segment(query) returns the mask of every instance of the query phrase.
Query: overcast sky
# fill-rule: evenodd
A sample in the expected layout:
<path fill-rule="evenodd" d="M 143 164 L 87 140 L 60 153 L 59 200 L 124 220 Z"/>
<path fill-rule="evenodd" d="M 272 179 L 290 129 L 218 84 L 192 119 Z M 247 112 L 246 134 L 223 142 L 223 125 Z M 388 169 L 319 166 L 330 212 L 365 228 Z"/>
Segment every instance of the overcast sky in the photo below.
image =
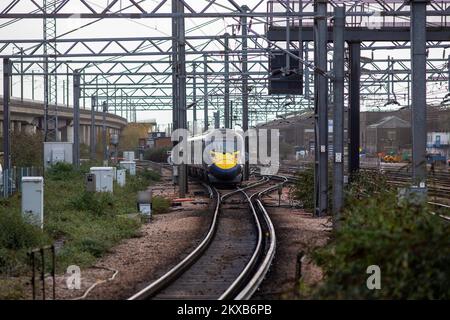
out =
<path fill-rule="evenodd" d="M 171 36 L 171 19 L 141 19 L 137 20 L 123 19 L 104 19 L 65 36 L 62 38 L 89 38 L 104 37 L 108 38 L 121 37 L 160 36 Z M 42 39 L 42 20 L 23 20 L 0 28 L 0 39 Z M 192 35 L 217 35 L 232 31 L 232 26 L 238 24 L 235 20 L 228 18 L 222 19 L 186 19 L 186 30 L 210 22 L 207 26 L 188 33 Z M 75 17 L 71 19 L 57 19 L 57 34 L 60 35 L 81 27 L 92 21 Z M 139 112 L 137 120 L 144 120 L 150 118 L 157 118 L 159 123 L 163 124 L 171 122 L 171 112 Z M 389 51 L 376 51 L 374 57 L 385 57 L 390 56 L 397 59 L 410 57 L 410 49 L 400 49 Z M 446 84 L 428 87 L 433 96 L 440 97 L 447 92 Z M 208 0 L 187 0 L 188 4 L 195 10 L 200 10 L 207 5 Z M 28 0 L 22 0 L 17 8 L 17 12 L 29 12 L 35 10 Z M 79 1 L 71 0 L 63 12 L 79 12 L 84 9 L 78 5 Z M 110 1 L 104 0 L 88 0 L 87 3 L 93 7 L 100 9 Z M 429 57 L 440 58 L 449 55 L 450 51 L 446 52 L 442 50 L 430 50 Z M 25 77 L 25 98 L 31 98 L 31 77 Z M 35 81 L 36 99 L 42 99 L 43 93 L 42 81 Z M 259 3 L 259 0 L 235 0 L 238 4 L 252 7 Z M 252 19 L 252 28 L 255 32 L 264 33 L 264 26 Z M 20 91 L 19 77 L 15 77 L 13 92 L 14 96 L 18 96 Z M 168 0 L 158 12 L 171 12 L 171 1 Z M 146 0 L 146 9 L 156 5 L 161 1 L 151 0 Z M 210 9 L 213 12 L 221 12 L 228 11 L 214 4 Z M 127 59 L 152 60 L 157 59 L 161 57 L 147 56 Z M 229 8 L 233 7 L 225 0 L 218 0 L 217 4 Z M 262 12 L 266 9 L 267 2 L 263 2 L 257 11 Z M 129 5 L 129 0 L 121 0 L 120 4 L 123 8 Z M 406 91 L 401 86 L 396 86 L 396 92 Z M 363 52 L 363 56 L 371 57 L 371 52 Z M 5 24 L 8 20 L 1 20 L 0 24 Z M 221 50 L 223 49 L 210 47 L 211 50 Z M 58 80 L 61 86 L 64 77 Z M 62 103 L 62 94 L 59 98 L 59 102 Z M 441 68 L 447 68 L 444 64 Z M 383 70 L 386 66 L 380 66 Z M 201 118 L 201 111 L 198 118 Z"/>

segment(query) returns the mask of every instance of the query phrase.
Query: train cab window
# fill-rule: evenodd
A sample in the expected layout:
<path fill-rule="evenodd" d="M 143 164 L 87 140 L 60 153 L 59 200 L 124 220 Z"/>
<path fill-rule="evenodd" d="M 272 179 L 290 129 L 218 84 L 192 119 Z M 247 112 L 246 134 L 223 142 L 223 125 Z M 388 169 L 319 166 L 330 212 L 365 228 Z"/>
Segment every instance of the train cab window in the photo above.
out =
<path fill-rule="evenodd" d="M 210 144 L 210 150 L 211 152 L 222 153 L 234 153 L 237 149 L 237 141 L 234 141 L 225 140 L 221 141 L 217 141 Z"/>

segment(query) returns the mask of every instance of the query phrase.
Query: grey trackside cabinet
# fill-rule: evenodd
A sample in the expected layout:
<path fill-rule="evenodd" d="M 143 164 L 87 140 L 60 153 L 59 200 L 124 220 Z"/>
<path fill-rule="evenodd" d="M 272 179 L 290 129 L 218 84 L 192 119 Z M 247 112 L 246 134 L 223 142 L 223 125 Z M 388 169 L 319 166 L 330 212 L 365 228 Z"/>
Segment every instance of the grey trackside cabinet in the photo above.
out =
<path fill-rule="evenodd" d="M 73 162 L 73 144 L 66 142 L 44 142 L 44 163 L 45 169 L 55 164 L 60 162 L 71 163 Z"/>
<path fill-rule="evenodd" d="M 95 175 L 96 192 L 113 192 L 113 181 L 114 169 L 111 167 L 93 167 L 91 168 L 90 169 L 90 173 Z"/>
<path fill-rule="evenodd" d="M 85 175 L 85 181 L 86 191 L 89 192 L 96 192 L 96 175 L 93 173 L 89 173 Z"/>
<path fill-rule="evenodd" d="M 152 190 L 146 190 L 148 191 L 144 191 L 138 192 L 137 201 L 137 208 L 139 212 L 143 215 L 149 217 L 147 218 L 151 218 L 152 212 Z"/>
<path fill-rule="evenodd" d="M 117 171 L 117 181 L 118 185 L 122 187 L 125 186 L 126 182 L 126 170 L 124 169 L 120 169 L 118 170 Z"/>
<path fill-rule="evenodd" d="M 128 172 L 131 176 L 135 176 L 136 174 L 136 162 L 132 161 L 121 161 L 120 164 L 120 166 L 128 171 Z"/>
<path fill-rule="evenodd" d="M 44 181 L 43 177 L 22 177 L 22 213 L 30 217 L 35 224 L 42 228 L 43 228 L 44 216 L 44 210 L 43 206 L 44 200 Z"/>
<path fill-rule="evenodd" d="M 130 161 L 130 162 L 135 160 L 135 152 L 133 151 L 124 151 L 123 154 L 124 161 Z"/>

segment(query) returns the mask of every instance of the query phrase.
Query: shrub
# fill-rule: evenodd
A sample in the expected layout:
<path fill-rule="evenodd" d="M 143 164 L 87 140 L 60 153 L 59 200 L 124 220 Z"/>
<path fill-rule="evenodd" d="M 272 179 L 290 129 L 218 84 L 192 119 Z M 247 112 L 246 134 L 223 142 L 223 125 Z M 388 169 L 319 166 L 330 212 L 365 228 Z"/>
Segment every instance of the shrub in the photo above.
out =
<path fill-rule="evenodd" d="M 168 157 L 167 152 L 171 150 L 171 147 L 165 147 L 161 148 L 153 148 L 145 151 L 144 155 L 144 159 L 156 162 L 167 163 L 167 159 Z"/>
<path fill-rule="evenodd" d="M 16 210 L 2 210 L 0 213 L 0 273 L 11 274 L 15 274 L 27 266 L 27 251 L 34 248 L 48 243 L 49 239 L 41 230 L 40 228 L 32 224 L 30 219 L 22 216 L 22 214 Z"/>
<path fill-rule="evenodd" d="M 97 193 L 84 191 L 75 196 L 70 202 L 72 208 L 76 210 L 84 211 L 88 211 L 97 216 L 103 216 L 109 214 L 111 211 L 107 209 L 112 209 L 114 205 L 114 200 L 112 195 L 108 193 Z"/>
<path fill-rule="evenodd" d="M 47 169 L 46 173 L 46 177 L 53 180 L 57 181 L 60 180 L 67 181 L 75 178 L 79 173 L 80 172 L 77 172 L 72 164 L 64 163 L 65 162 L 60 162 L 53 165 L 49 168 Z"/>
<path fill-rule="evenodd" d="M 112 244 L 104 239 L 90 238 L 84 238 L 74 244 L 78 247 L 78 249 L 83 252 L 86 252 L 97 258 L 107 251 L 107 250 Z"/>
<path fill-rule="evenodd" d="M 5 279 L 0 278 L 0 300 L 15 300 L 22 299 L 25 293 L 23 284 L 12 279 L 5 278 Z"/>
<path fill-rule="evenodd" d="M 360 199 L 371 196 L 380 194 L 382 192 L 395 192 L 395 188 L 392 187 L 387 181 L 387 177 L 383 174 L 373 171 L 360 171 L 352 176 L 352 181 L 348 186 L 346 190 L 348 198 Z"/>
<path fill-rule="evenodd" d="M 43 135 L 39 132 L 32 134 L 21 132 L 15 132 L 11 134 L 11 158 L 12 162 L 15 166 L 20 167 L 42 166 L 43 162 Z"/>
<path fill-rule="evenodd" d="M 152 199 L 152 212 L 155 214 L 159 214 L 166 213 L 168 210 L 170 206 L 171 202 L 169 199 L 162 197 L 158 196 L 154 196 Z"/>
<path fill-rule="evenodd" d="M 450 276 L 448 269 L 450 262 L 450 225 L 441 221 L 438 217 L 430 215 L 428 206 L 416 206 L 405 203 L 398 204 L 395 192 L 391 192 L 386 183 L 382 182 L 384 178 L 371 175 L 371 179 L 362 179 L 366 174 L 361 174 L 359 178 L 354 179 L 349 189 L 349 198 L 338 230 L 334 231 L 328 245 L 313 252 L 314 259 L 323 269 L 325 277 L 323 282 L 316 292 L 316 298 L 347 299 L 450 299 Z M 365 270 L 372 265 L 378 265 L 381 270 L 381 290 L 369 290 L 366 285 L 368 275 Z"/>
<path fill-rule="evenodd" d="M 160 180 L 160 176 L 157 172 L 150 170 L 146 170 L 142 171 L 138 171 L 136 175 L 134 176 L 127 176 L 126 186 L 127 190 L 131 191 L 132 192 L 136 192 L 147 189 L 148 186 L 154 181 L 158 181 Z"/>
<path fill-rule="evenodd" d="M 161 180 L 161 176 L 158 172 L 151 170 L 145 170 L 141 173 L 144 179 L 149 182 L 154 181 L 159 181 Z"/>
<path fill-rule="evenodd" d="M 315 204 L 314 201 L 314 167 L 307 167 L 305 170 L 297 172 L 296 175 L 297 181 L 291 190 L 291 194 L 292 194 L 294 198 L 302 202 L 304 209 L 308 210 L 312 210 Z"/>
<path fill-rule="evenodd" d="M 40 228 L 31 223 L 31 218 L 22 217 L 22 214 L 14 210 L 3 212 L 0 215 L 0 247 L 11 250 L 15 250 L 34 247 L 39 245 L 45 242 L 45 238 Z"/>

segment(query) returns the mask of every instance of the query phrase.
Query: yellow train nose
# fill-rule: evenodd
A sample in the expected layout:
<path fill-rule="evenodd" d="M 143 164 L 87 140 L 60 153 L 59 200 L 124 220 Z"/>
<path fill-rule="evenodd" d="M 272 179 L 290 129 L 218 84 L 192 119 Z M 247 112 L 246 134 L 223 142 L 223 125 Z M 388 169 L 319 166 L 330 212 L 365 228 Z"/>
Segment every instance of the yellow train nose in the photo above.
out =
<path fill-rule="evenodd" d="M 236 166 L 237 164 L 237 153 L 226 153 L 212 152 L 213 159 L 213 163 L 219 168 L 225 170 L 230 169 Z"/>

